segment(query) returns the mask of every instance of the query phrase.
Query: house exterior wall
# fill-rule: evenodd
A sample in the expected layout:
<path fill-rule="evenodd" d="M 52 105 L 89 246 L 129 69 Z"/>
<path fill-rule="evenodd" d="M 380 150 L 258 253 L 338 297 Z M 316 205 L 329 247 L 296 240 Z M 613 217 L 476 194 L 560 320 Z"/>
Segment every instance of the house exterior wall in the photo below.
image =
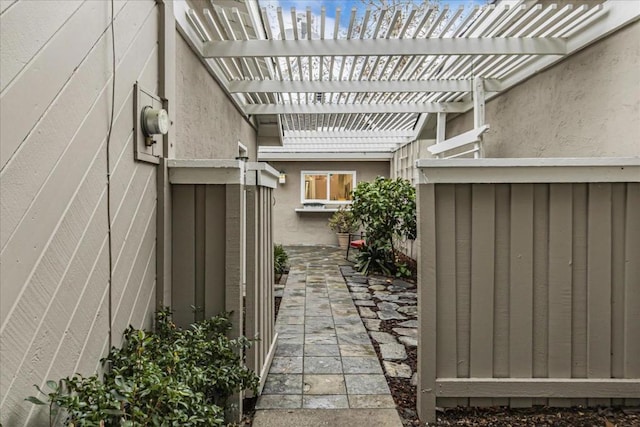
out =
<path fill-rule="evenodd" d="M 113 249 L 112 320 L 109 315 L 107 228 L 106 143 L 111 105 L 111 45 L 110 2 L 37 1 L 2 2 L 0 39 L 2 56 L 0 77 L 1 145 L 0 199 L 1 243 L 0 421 L 4 426 L 47 425 L 46 411 L 23 400 L 36 392 L 33 386 L 78 372 L 89 375 L 95 373 L 107 348 L 110 319 L 115 346 L 119 344 L 122 332 L 129 323 L 137 327 L 151 327 L 156 279 L 156 165 L 133 161 L 133 90 L 135 81 L 156 94 L 159 86 L 159 31 L 160 7 L 154 0 L 117 1 L 115 7 L 116 61 L 115 117 L 110 147 L 112 176 L 111 193 Z"/>
<path fill-rule="evenodd" d="M 256 131 L 235 107 L 181 35 L 177 34 L 176 39 L 176 86 L 177 94 L 176 141 L 176 158 L 187 159 L 232 159 L 238 156 L 238 141 L 247 147 L 250 161 L 256 161 Z"/>
<path fill-rule="evenodd" d="M 640 156 L 640 80 L 637 76 L 640 67 L 640 22 L 635 22 L 604 39 L 493 99 L 486 104 L 486 122 L 492 127 L 484 137 L 485 157 L 494 158 L 523 157 L 613 157 Z M 473 111 L 447 122 L 447 138 L 455 136 L 473 127 Z"/>
<path fill-rule="evenodd" d="M 356 171 L 356 183 L 364 181 L 370 181 L 379 176 L 388 177 L 390 172 L 390 161 L 346 162 L 308 161 L 310 162 L 269 162 L 275 169 L 286 172 L 287 178 L 286 184 L 280 184 L 274 191 L 274 205 L 273 209 L 274 223 L 274 242 L 286 245 L 337 245 L 337 235 L 328 228 L 328 220 L 331 215 L 330 212 L 323 213 L 295 212 L 295 208 L 301 208 L 301 171 L 329 171 L 333 170 L 346 171 Z"/>

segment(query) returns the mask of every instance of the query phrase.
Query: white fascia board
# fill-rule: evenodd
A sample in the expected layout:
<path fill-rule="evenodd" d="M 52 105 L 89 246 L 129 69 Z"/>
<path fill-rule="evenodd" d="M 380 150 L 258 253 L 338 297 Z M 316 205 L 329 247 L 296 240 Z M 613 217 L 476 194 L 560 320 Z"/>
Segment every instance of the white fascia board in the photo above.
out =
<path fill-rule="evenodd" d="M 265 114 L 355 114 L 366 113 L 370 114 L 383 113 L 435 113 L 439 112 L 454 113 L 466 112 L 470 108 L 470 104 L 466 102 L 446 102 L 442 103 L 432 102 L 423 102 L 421 103 L 357 104 L 245 104 L 243 108 L 246 114 L 252 115 Z"/>
<path fill-rule="evenodd" d="M 278 184 L 279 172 L 269 164 L 262 162 L 250 162 L 246 164 L 247 175 L 246 176 L 246 184 L 272 188 L 276 188 Z"/>
<path fill-rule="evenodd" d="M 291 81 L 259 80 L 255 81 L 243 80 L 229 82 L 228 88 L 231 93 L 345 93 L 412 93 L 435 92 L 471 92 L 473 88 L 473 80 L 423 80 L 401 81 L 341 81 L 337 80 L 329 81 Z M 496 79 L 486 79 L 484 83 L 486 92 L 499 92 L 503 85 Z"/>
<path fill-rule="evenodd" d="M 630 158 L 511 158 L 489 159 L 422 159 L 417 161 L 416 165 L 419 171 L 419 184 L 464 183 L 569 183 L 592 182 L 640 182 L 640 157 Z"/>
<path fill-rule="evenodd" d="M 366 152 L 361 152 L 278 152 L 258 152 L 258 159 L 261 161 L 390 161 L 393 157 L 393 152 Z"/>
<path fill-rule="evenodd" d="M 239 160 L 225 160 L 181 159 L 171 159 L 167 161 L 167 166 L 169 170 L 169 180 L 171 184 L 244 184 L 245 168 L 244 162 Z"/>
<path fill-rule="evenodd" d="M 401 55 L 405 56 L 420 55 L 565 55 L 567 50 L 566 41 L 560 38 L 548 38 L 503 37 L 499 38 L 432 38 L 422 39 L 418 38 L 386 39 L 382 38 L 372 39 L 278 40 L 213 41 L 204 43 L 204 58 L 280 57 L 307 57 L 311 52 L 315 56 L 386 56 Z"/>

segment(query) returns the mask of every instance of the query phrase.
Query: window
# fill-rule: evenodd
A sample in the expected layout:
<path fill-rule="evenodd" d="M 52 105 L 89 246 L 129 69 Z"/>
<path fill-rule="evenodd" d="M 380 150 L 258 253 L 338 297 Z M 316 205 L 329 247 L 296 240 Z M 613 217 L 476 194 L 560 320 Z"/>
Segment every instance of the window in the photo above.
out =
<path fill-rule="evenodd" d="M 356 175 L 355 171 L 334 171 L 330 172 L 320 171 L 301 171 L 301 199 L 303 203 L 309 202 L 330 203 L 351 203 L 353 190 L 356 182 Z"/>

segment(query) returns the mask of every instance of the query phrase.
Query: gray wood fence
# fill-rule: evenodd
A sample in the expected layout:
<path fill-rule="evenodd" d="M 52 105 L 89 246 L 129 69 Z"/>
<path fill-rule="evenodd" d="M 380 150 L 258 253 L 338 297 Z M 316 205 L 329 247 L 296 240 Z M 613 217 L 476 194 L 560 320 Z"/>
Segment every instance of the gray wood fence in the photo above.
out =
<path fill-rule="evenodd" d="M 565 169 L 536 170 L 524 165 L 517 171 L 504 162 L 486 159 L 469 168 L 470 163 L 457 161 L 431 170 L 429 161 L 422 161 L 422 181 L 418 187 L 420 255 L 419 292 L 420 321 L 418 407 L 423 421 L 435 421 L 435 406 L 528 406 L 541 404 L 550 406 L 640 404 L 640 182 L 640 169 L 636 160 L 622 167 L 606 165 L 590 174 L 583 166 L 557 166 Z M 577 172 L 597 182 L 571 182 Z"/>

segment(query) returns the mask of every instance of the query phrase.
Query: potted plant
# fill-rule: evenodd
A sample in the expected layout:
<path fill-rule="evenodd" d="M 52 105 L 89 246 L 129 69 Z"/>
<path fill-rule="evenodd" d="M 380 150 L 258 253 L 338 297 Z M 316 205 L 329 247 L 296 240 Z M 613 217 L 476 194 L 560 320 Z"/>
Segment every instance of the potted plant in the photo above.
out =
<path fill-rule="evenodd" d="M 358 231 L 358 222 L 351 211 L 342 206 L 329 218 L 329 224 L 330 229 L 337 233 L 340 248 L 347 250 L 349 242 L 349 234 Z"/>

